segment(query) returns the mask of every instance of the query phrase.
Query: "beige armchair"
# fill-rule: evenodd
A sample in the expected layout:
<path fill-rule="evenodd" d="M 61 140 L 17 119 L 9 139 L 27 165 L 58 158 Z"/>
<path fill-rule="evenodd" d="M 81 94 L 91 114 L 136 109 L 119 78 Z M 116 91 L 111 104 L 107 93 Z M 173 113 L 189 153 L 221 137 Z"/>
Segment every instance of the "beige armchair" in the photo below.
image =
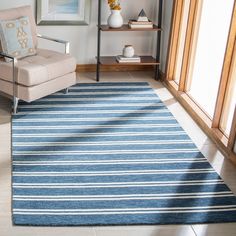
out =
<path fill-rule="evenodd" d="M 35 21 L 33 15 L 30 5 L 22 7 L 5 10 L 0 11 L 0 20 L 11 20 L 19 18 L 23 16 L 28 16 L 31 24 L 31 30 L 34 44 L 36 45 L 36 55 L 23 58 L 18 60 L 15 58 L 2 52 L 0 42 L 0 57 L 11 59 L 11 62 L 5 62 L 5 60 L 0 60 L 0 91 L 13 97 L 13 113 L 16 113 L 19 99 L 27 102 L 31 102 L 55 92 L 63 90 L 68 93 L 68 88 L 76 83 L 76 76 L 75 72 L 76 66 L 76 59 L 69 55 L 69 42 L 48 37 L 37 34 Z M 37 47 L 38 44 L 37 37 L 52 41 L 56 43 L 64 44 L 65 48 L 65 53 L 56 52 L 51 50 L 41 49 Z"/>

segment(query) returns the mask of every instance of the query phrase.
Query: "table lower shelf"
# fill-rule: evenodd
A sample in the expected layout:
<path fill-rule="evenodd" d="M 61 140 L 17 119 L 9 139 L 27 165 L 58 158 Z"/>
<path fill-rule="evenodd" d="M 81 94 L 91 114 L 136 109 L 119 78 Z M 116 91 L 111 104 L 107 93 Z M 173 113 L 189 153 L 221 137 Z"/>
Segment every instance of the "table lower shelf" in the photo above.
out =
<path fill-rule="evenodd" d="M 103 65 L 114 65 L 118 66 L 121 65 L 119 66 L 128 65 L 159 65 L 160 63 L 161 62 L 157 62 L 156 59 L 151 56 L 140 56 L 141 58 L 141 62 L 136 63 L 138 62 L 121 63 L 117 62 L 116 57 L 114 56 L 103 56 L 101 57 L 100 58 L 100 64 Z"/>

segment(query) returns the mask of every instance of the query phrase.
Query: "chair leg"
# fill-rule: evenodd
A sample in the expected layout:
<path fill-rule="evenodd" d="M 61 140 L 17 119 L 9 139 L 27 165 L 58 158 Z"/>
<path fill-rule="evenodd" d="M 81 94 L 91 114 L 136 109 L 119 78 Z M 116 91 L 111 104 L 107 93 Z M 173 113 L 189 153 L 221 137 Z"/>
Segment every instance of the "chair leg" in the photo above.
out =
<path fill-rule="evenodd" d="M 69 88 L 67 88 L 63 90 L 64 94 L 68 94 L 69 90 Z"/>
<path fill-rule="evenodd" d="M 18 105 L 19 99 L 20 98 L 14 97 L 13 98 L 13 114 L 15 115 L 17 112 Z"/>

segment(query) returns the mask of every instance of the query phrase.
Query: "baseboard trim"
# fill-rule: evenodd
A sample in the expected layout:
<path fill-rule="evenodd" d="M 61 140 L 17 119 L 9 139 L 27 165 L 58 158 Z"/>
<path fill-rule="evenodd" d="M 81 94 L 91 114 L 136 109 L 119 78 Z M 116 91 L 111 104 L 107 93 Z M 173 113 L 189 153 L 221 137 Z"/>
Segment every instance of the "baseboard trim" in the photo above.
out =
<path fill-rule="evenodd" d="M 100 67 L 102 72 L 110 72 L 135 71 L 149 71 L 154 70 L 154 67 L 150 65 L 146 66 L 140 65 L 118 65 L 120 66 L 112 65 L 101 65 L 101 67 Z M 96 72 L 96 64 L 77 64 L 76 71 L 81 73 L 90 72 Z"/>

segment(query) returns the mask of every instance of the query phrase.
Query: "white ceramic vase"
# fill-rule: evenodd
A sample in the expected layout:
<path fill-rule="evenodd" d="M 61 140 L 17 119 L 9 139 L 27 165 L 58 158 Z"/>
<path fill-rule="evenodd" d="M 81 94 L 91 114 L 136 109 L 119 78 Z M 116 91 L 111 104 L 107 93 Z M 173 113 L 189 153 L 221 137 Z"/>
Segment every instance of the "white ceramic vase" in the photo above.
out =
<path fill-rule="evenodd" d="M 108 18 L 108 26 L 112 28 L 120 28 L 123 24 L 123 19 L 121 15 L 121 11 L 119 10 L 111 10 L 111 13 L 109 17 Z"/>
<path fill-rule="evenodd" d="M 129 58 L 133 57 L 135 53 L 134 49 L 132 45 L 125 45 L 125 46 L 123 50 L 123 56 Z"/>

